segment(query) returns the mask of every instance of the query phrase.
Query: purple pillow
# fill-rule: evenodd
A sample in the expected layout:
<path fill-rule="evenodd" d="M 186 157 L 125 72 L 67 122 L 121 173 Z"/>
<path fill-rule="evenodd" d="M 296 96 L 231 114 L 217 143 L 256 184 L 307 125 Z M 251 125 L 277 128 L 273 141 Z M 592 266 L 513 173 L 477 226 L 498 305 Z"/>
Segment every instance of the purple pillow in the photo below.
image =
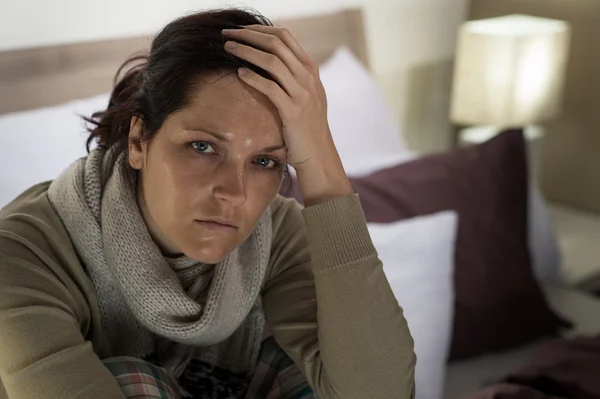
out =
<path fill-rule="evenodd" d="M 549 307 L 533 274 L 528 247 L 527 205 L 528 201 L 528 174 L 524 139 L 521 130 L 505 131 L 486 143 L 444 153 L 426 156 L 358 178 L 351 178 L 351 183 L 360 200 L 368 222 L 386 223 L 448 209 L 454 210 L 460 215 L 455 255 L 455 310 L 453 336 L 450 359 L 461 359 L 517 346 L 543 336 L 554 334 L 569 324 L 554 313 Z M 300 189 L 295 181 L 291 195 L 301 201 Z"/>

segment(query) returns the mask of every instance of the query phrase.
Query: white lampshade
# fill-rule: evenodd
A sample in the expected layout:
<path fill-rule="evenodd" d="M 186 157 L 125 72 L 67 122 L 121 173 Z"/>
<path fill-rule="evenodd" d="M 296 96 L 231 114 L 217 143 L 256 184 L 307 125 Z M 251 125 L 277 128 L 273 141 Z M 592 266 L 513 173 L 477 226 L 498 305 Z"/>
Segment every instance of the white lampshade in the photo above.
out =
<path fill-rule="evenodd" d="M 568 23 L 563 21 L 522 15 L 511 15 L 502 17 L 465 22 L 460 29 L 455 68 L 451 107 L 451 120 L 458 124 L 475 125 L 518 126 L 545 121 L 551 119 L 559 114 L 567 59 L 570 30 Z"/>

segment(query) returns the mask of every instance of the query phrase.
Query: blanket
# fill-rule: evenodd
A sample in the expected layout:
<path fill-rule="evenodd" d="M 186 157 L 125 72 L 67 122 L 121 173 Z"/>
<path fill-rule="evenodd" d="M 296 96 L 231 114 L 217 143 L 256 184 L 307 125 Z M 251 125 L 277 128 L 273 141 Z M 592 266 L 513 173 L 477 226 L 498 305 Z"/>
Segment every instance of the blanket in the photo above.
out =
<path fill-rule="evenodd" d="M 594 336 L 584 336 L 568 339 L 557 339 L 549 341 L 541 346 L 536 352 L 528 364 L 494 384 L 466 397 L 465 399 L 555 399 L 559 398 L 580 399 L 595 399 L 600 398 L 600 335 Z"/>

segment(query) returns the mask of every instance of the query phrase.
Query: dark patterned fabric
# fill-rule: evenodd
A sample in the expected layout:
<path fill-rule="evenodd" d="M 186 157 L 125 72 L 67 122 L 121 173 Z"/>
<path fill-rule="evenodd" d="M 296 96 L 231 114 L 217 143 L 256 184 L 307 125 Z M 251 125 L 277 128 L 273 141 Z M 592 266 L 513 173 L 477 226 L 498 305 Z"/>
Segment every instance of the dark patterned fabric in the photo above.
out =
<path fill-rule="evenodd" d="M 194 360 L 190 363 L 181 378 L 177 381 L 158 365 L 156 357 L 151 356 L 144 360 L 128 357 L 111 358 L 104 361 L 105 366 L 114 374 L 127 399 L 182 399 L 186 398 L 201 399 L 317 399 L 302 374 L 290 358 L 270 336 L 262 342 L 258 364 L 254 374 L 249 377 L 215 367 L 207 363 Z"/>
<path fill-rule="evenodd" d="M 197 399 L 243 399 L 249 384 L 249 378 L 245 375 L 236 374 L 201 361 L 191 360 L 179 381 L 182 390 L 186 392 L 186 397 Z"/>
<path fill-rule="evenodd" d="M 315 399 L 316 397 L 313 391 L 302 374 L 293 362 L 279 346 L 273 338 L 269 337 L 262 344 L 260 358 L 245 399 Z"/>
<path fill-rule="evenodd" d="M 175 380 L 171 378 L 165 370 L 143 360 L 131 357 L 117 357 L 104 360 L 103 363 L 115 377 L 126 398 L 149 399 L 179 399 L 180 395 Z"/>

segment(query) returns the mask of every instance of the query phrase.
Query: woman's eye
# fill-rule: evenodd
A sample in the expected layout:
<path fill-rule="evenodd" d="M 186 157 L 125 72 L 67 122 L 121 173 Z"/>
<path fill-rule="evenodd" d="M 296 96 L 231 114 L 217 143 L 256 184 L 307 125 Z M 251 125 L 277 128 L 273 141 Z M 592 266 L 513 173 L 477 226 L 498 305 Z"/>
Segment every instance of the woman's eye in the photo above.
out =
<path fill-rule="evenodd" d="M 210 143 L 202 141 L 196 141 L 192 142 L 192 147 L 197 151 L 201 153 L 212 153 L 216 152 L 214 148 Z"/>
<path fill-rule="evenodd" d="M 255 161 L 255 163 L 261 167 L 266 168 L 274 168 L 278 166 L 278 163 L 274 160 L 270 158 L 266 157 L 258 157 Z"/>

